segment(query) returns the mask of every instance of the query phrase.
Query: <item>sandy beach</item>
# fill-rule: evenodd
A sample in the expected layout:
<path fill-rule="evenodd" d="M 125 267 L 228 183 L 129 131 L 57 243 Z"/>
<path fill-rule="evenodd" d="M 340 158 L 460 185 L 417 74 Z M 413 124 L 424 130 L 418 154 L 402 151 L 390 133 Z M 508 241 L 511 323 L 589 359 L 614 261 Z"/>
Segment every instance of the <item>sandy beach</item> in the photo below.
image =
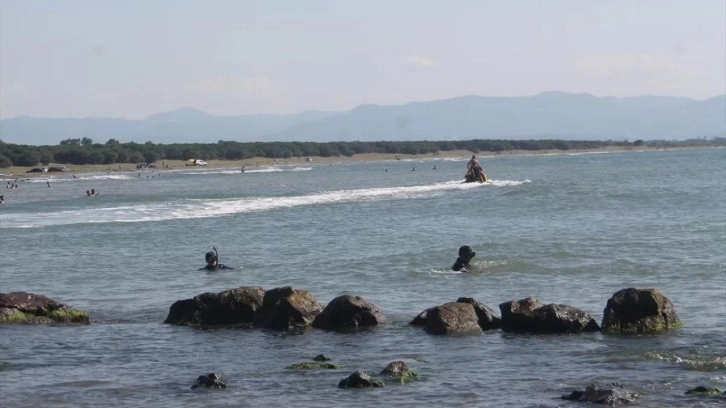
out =
<path fill-rule="evenodd" d="M 457 150 L 455 151 L 446 151 L 430 154 L 416 154 L 371 153 L 357 154 L 352 156 L 310 157 L 292 157 L 288 159 L 274 159 L 258 157 L 240 160 L 208 160 L 208 168 L 222 168 L 239 167 L 254 168 L 258 166 L 289 165 L 303 164 L 308 165 L 364 161 L 380 161 L 413 160 L 444 158 L 455 158 L 468 159 L 473 152 L 466 150 Z M 31 167 L 15 166 L 0 170 L 0 177 L 7 179 L 39 177 L 46 177 L 50 175 L 73 174 L 110 171 L 117 172 L 137 172 L 136 164 L 128 163 L 117 163 L 110 165 L 77 165 L 52 163 L 48 165 L 39 165 Z M 499 152 L 481 152 L 475 153 L 481 158 L 510 155 L 529 155 L 618 152 L 633 151 L 647 151 L 664 150 L 660 148 L 644 146 L 630 147 L 607 146 L 602 148 L 584 149 L 558 150 L 554 149 L 533 151 L 523 150 L 515 150 Z M 161 160 L 155 163 L 156 168 L 141 170 L 146 171 L 152 170 L 160 171 L 183 168 L 187 167 L 187 162 L 183 160 Z M 68 171 L 60 173 L 45 173 L 41 172 L 27 173 L 33 168 L 42 168 L 45 167 L 65 167 Z M 667 150 L 682 149 L 682 148 L 668 148 Z"/>

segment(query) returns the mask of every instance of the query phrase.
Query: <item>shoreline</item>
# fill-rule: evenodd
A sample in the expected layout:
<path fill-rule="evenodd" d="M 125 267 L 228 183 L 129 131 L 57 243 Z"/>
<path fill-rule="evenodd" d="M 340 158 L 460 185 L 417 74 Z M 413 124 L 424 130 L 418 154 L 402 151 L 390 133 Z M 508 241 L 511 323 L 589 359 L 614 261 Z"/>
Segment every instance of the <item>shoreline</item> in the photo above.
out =
<path fill-rule="evenodd" d="M 233 168 L 290 165 L 312 165 L 370 161 L 400 161 L 430 159 L 458 159 L 467 160 L 473 152 L 466 150 L 457 150 L 423 154 L 366 153 L 349 156 L 333 156 L 329 157 L 313 156 L 309 158 L 303 157 L 294 157 L 287 159 L 274 159 L 257 157 L 238 160 L 208 160 L 208 165 L 204 168 Z M 110 165 L 99 164 L 87 165 L 73 165 L 53 163 L 47 165 L 27 166 L 12 166 L 5 169 L 0 169 L 0 179 L 5 180 L 9 179 L 32 178 L 76 174 L 110 172 L 137 172 L 160 171 L 188 168 L 186 160 L 158 160 L 154 168 L 137 169 L 134 163 L 117 163 Z M 560 150 L 553 149 L 545 150 L 513 150 L 498 152 L 476 152 L 477 156 L 484 158 L 512 156 L 605 153 L 656 151 L 667 151 L 698 148 L 703 146 L 666 148 L 645 146 L 631 147 L 608 146 L 599 148 Z M 27 173 L 34 168 L 48 168 L 50 167 L 65 167 L 68 171 L 60 172 L 43 172 Z"/>

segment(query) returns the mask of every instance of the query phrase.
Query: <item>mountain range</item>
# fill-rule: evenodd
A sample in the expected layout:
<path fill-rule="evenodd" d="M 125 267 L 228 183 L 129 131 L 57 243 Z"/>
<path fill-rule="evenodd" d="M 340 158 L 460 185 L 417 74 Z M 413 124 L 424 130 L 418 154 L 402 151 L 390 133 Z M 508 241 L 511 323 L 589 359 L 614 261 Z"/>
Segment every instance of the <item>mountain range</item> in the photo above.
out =
<path fill-rule="evenodd" d="M 349 111 L 339 112 L 306 111 L 298 114 L 217 116 L 187 107 L 168 112 L 155 114 L 140 120 L 130 120 L 122 118 L 41 118 L 22 116 L 0 120 L 0 140 L 9 143 L 36 145 L 56 145 L 63 139 L 87 137 L 101 143 L 113 137 L 121 142 L 186 143 L 215 143 L 220 140 L 246 142 L 299 141 L 311 142 L 352 141 L 374 141 L 496 139 L 635 140 L 679 140 L 702 137 L 726 136 L 726 94 L 701 101 L 683 97 L 645 96 L 623 98 L 607 97 L 552 91 L 525 97 L 499 97 L 465 96 L 425 102 L 412 102 L 401 105 L 361 105 Z"/>

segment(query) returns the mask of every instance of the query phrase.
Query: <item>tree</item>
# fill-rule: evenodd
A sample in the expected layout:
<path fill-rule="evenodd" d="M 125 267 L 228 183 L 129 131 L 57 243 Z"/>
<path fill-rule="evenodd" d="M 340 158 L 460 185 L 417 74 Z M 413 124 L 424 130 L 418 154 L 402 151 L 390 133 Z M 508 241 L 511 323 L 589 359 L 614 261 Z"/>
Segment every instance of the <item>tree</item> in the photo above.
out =
<path fill-rule="evenodd" d="M 7 168 L 12 166 L 13 164 L 13 162 L 7 157 L 1 154 L 0 155 L 0 168 Z"/>
<path fill-rule="evenodd" d="M 61 146 L 80 146 L 81 142 L 81 140 L 79 139 L 65 139 L 64 141 L 63 139 L 60 143 Z"/>
<path fill-rule="evenodd" d="M 93 143 L 92 139 L 87 137 L 83 137 L 80 142 L 82 146 L 91 146 Z"/>

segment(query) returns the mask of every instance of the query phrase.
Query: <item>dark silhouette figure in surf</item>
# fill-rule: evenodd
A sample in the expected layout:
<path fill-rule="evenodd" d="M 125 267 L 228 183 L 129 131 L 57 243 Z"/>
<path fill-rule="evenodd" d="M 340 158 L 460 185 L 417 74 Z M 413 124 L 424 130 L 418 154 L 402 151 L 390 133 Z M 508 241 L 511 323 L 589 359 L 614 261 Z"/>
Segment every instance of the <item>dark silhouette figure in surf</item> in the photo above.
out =
<path fill-rule="evenodd" d="M 475 257 L 476 253 L 468 246 L 464 245 L 459 248 L 459 255 L 451 269 L 455 271 L 465 272 L 471 268 L 470 261 Z"/>
<path fill-rule="evenodd" d="M 218 260 L 218 252 L 216 247 L 212 247 L 213 251 L 210 251 L 205 254 L 205 260 L 206 264 L 201 270 L 215 271 L 219 269 L 235 269 L 224 264 L 220 264 Z"/>

